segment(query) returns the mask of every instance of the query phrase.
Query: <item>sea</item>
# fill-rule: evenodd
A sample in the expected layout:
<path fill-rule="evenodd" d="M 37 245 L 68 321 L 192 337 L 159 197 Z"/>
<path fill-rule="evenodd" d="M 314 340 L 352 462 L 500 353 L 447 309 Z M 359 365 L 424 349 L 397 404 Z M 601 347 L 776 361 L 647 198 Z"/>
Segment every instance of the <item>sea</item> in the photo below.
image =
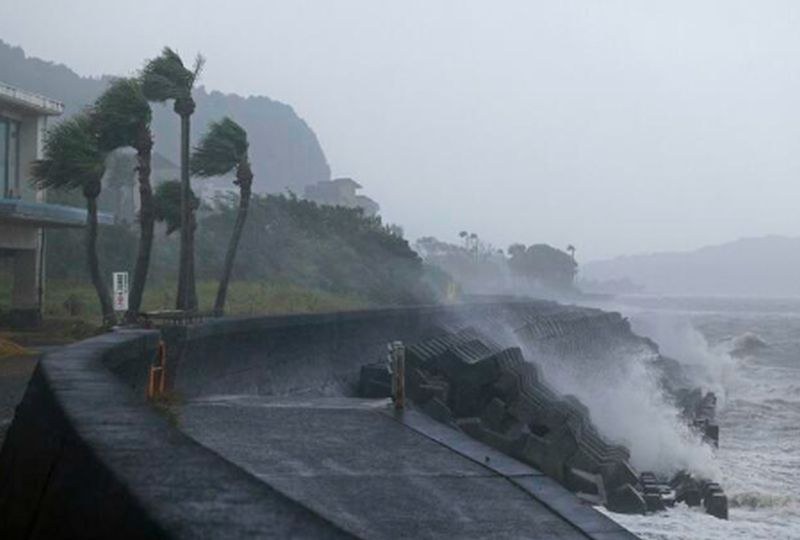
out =
<path fill-rule="evenodd" d="M 729 520 L 721 520 L 705 514 L 701 508 L 690 508 L 680 503 L 668 511 L 640 516 L 618 514 L 602 510 L 613 519 L 644 539 L 728 539 L 757 540 L 800 539 L 800 299 L 696 298 L 638 296 L 615 298 L 612 305 L 604 303 L 597 306 L 620 312 L 629 319 L 635 332 L 653 339 L 659 346 L 662 354 L 675 358 L 696 374 L 701 385 L 716 392 L 719 398 L 717 420 L 720 426 L 719 448 L 710 454 L 710 460 L 701 464 L 723 487 L 729 499 Z"/>

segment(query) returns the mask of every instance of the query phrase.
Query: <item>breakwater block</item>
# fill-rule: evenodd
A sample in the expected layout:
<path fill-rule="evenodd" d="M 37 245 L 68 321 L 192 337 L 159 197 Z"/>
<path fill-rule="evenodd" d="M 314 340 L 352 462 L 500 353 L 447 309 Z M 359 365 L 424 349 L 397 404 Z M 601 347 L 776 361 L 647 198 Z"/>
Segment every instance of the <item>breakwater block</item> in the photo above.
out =
<path fill-rule="evenodd" d="M 682 472 L 671 478 L 659 477 L 651 472 L 638 473 L 630 463 L 630 452 L 626 447 L 607 441 L 591 422 L 590 412 L 575 396 L 561 395 L 548 385 L 535 364 L 526 360 L 518 347 L 504 348 L 470 327 L 413 344 L 406 348 L 406 393 L 418 408 L 432 417 L 540 470 L 592 504 L 602 504 L 614 512 L 641 513 L 663 511 L 679 502 L 692 506 L 702 506 L 710 515 L 727 519 L 727 498 L 719 485 Z M 716 399 L 712 392 L 687 391 L 682 395 L 685 415 L 712 445 L 718 439 L 718 430 L 714 421 Z M 359 385 L 362 397 L 391 397 L 391 375 L 384 362 L 362 367 Z"/>
<path fill-rule="evenodd" d="M 502 348 L 470 328 L 411 345 L 406 349 L 407 395 L 424 410 L 434 411 L 433 416 L 504 452 L 538 468 L 587 500 L 596 501 L 620 512 L 643 513 L 648 509 L 637 473 L 629 463 L 630 454 L 626 447 L 609 443 L 597 431 L 591 422 L 588 409 L 574 397 L 558 395 L 542 378 L 536 366 L 526 361 L 519 348 Z M 362 371 L 361 388 L 373 388 L 386 377 L 378 372 L 378 363 Z"/>

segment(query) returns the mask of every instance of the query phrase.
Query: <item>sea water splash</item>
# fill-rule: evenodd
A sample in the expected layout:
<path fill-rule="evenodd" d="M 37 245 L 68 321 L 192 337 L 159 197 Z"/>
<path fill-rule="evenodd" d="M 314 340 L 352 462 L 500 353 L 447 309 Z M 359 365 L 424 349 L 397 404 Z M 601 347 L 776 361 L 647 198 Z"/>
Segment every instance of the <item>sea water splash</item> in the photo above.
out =
<path fill-rule="evenodd" d="M 626 305 L 613 307 L 630 318 L 636 331 L 658 342 L 663 353 L 697 367 L 694 373 L 708 389 L 718 389 L 725 402 L 717 417 L 720 427 L 720 447 L 715 453 L 715 463 L 721 474 L 720 480 L 729 498 L 730 520 L 724 521 L 708 516 L 699 509 L 679 504 L 668 512 L 641 516 L 606 513 L 644 539 L 673 540 L 695 539 L 770 540 L 800 539 L 800 438 L 800 300 L 784 300 L 780 302 L 729 299 L 636 299 Z M 733 359 L 726 353 L 738 351 Z"/>
<path fill-rule="evenodd" d="M 713 449 L 691 429 L 661 384 L 661 372 L 655 365 L 658 355 L 645 346 L 617 347 L 601 359 L 565 362 L 562 356 L 533 355 L 545 378 L 560 393 L 574 395 L 589 408 L 593 422 L 604 436 L 629 448 L 631 452 L 631 462 L 637 469 L 671 475 L 680 470 L 687 470 L 699 476 L 717 481 L 723 480 Z M 626 309 L 625 314 L 629 319 L 634 332 L 657 343 L 662 354 L 679 362 L 691 385 L 716 393 L 719 408 L 724 407 L 728 386 L 735 376 L 735 361 L 721 345 L 711 346 L 685 314 Z"/>
<path fill-rule="evenodd" d="M 649 338 L 658 344 L 661 354 L 677 360 L 691 379 L 693 383 L 705 391 L 712 391 L 717 395 L 719 409 L 724 408 L 727 392 L 736 373 L 736 361 L 729 353 L 729 349 L 722 344 L 711 346 L 703 335 L 693 325 L 690 319 L 684 314 L 672 312 L 642 311 L 630 312 L 630 320 L 633 331 L 638 334 Z"/>
<path fill-rule="evenodd" d="M 637 349 L 628 351 L 616 351 L 612 358 L 597 362 L 590 366 L 580 362 L 564 362 L 563 358 L 551 357 L 536 357 L 545 378 L 559 392 L 576 396 L 591 412 L 591 419 L 601 433 L 610 440 L 626 445 L 631 452 L 631 462 L 638 470 L 658 472 L 669 475 L 683 469 L 711 479 L 719 479 L 719 472 L 711 448 L 701 442 L 697 434 L 692 432 L 676 407 L 665 393 L 659 382 L 660 375 L 653 365 L 653 353 Z"/>

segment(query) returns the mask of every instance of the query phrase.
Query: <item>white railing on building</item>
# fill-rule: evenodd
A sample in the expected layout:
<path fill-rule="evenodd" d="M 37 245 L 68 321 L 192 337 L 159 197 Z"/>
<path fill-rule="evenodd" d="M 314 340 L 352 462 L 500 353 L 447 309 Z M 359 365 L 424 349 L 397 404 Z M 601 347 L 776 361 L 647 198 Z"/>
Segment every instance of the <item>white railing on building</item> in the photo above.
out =
<path fill-rule="evenodd" d="M 8 98 L 16 103 L 34 108 L 46 114 L 61 114 L 64 110 L 64 104 L 56 100 L 37 94 L 20 89 L 2 82 L 0 82 L 0 97 Z"/>

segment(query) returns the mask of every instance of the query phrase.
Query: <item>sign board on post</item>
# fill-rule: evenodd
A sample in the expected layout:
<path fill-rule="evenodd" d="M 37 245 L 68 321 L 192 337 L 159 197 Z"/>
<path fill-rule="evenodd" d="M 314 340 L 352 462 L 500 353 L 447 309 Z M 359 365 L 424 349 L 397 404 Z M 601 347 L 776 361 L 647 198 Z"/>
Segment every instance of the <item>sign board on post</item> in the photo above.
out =
<path fill-rule="evenodd" d="M 115 311 L 124 311 L 128 309 L 129 280 L 129 276 L 128 272 L 115 272 L 112 274 L 113 292 L 113 302 Z"/>

